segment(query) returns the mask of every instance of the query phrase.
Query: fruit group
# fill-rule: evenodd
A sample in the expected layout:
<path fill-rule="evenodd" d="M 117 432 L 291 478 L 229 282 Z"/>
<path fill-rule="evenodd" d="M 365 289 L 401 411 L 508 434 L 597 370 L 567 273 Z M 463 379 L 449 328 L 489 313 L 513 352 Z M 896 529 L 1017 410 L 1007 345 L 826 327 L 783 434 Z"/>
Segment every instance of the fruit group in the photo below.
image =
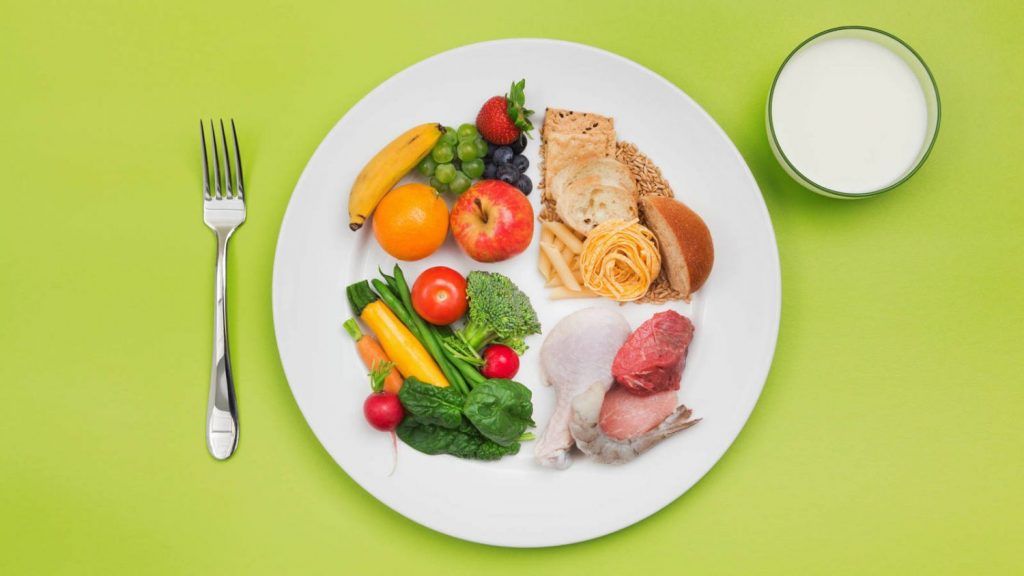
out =
<path fill-rule="evenodd" d="M 430 123 L 417 126 L 400 135 L 377 153 L 362 169 L 351 188 L 348 208 L 351 230 L 358 230 L 370 216 L 381 201 L 400 179 L 429 154 L 444 132 L 444 127 L 436 123 Z"/>
<path fill-rule="evenodd" d="M 503 145 L 495 150 L 492 155 L 493 162 L 497 165 L 507 164 L 512 161 L 514 154 L 511 148 Z"/>
<path fill-rule="evenodd" d="M 462 166 L 462 170 L 465 175 L 471 179 L 478 179 L 483 175 L 485 166 L 483 160 L 479 158 L 474 160 L 463 162 Z"/>
<path fill-rule="evenodd" d="M 460 125 L 458 129 L 448 127 L 438 140 L 428 156 L 419 164 L 418 169 L 425 176 L 429 177 L 431 186 L 440 193 L 450 192 L 460 194 L 468 189 L 472 182 L 483 174 L 484 168 L 482 159 L 489 151 L 488 145 L 479 134 L 475 126 L 469 123 Z"/>
<path fill-rule="evenodd" d="M 399 260 L 417 260 L 428 256 L 438 249 L 444 241 L 448 231 L 448 213 L 447 206 L 434 189 L 425 184 L 413 183 L 401 186 L 391 191 L 381 200 L 373 217 L 373 231 L 378 242 L 387 253 Z"/>
<path fill-rule="evenodd" d="M 459 272 L 444 266 L 437 266 L 428 269 L 421 273 L 412 286 L 411 297 L 413 307 L 418 314 L 429 323 L 441 326 L 452 324 L 466 313 L 468 305 L 466 289 L 466 280 Z"/>
<path fill-rule="evenodd" d="M 530 202 L 513 186 L 497 180 L 482 180 L 475 184 L 459 198 L 451 212 L 451 227 L 453 235 L 460 247 L 473 259 L 482 262 L 495 262 L 504 260 L 522 252 L 528 247 L 533 237 L 534 215 Z"/>
<path fill-rule="evenodd" d="M 509 145 L 510 146 L 514 154 L 522 154 L 526 148 L 528 143 L 526 134 L 522 134 L 518 140 Z"/>
<path fill-rule="evenodd" d="M 494 178 L 515 186 L 526 196 L 533 190 L 532 180 L 525 174 L 530 164 L 528 159 L 522 153 L 526 147 L 526 135 L 520 135 L 519 139 L 508 146 L 500 146 L 493 149 L 486 161 L 483 174 L 485 178 Z"/>
<path fill-rule="evenodd" d="M 511 144 L 519 139 L 522 134 L 527 133 L 533 128 L 529 117 L 533 112 L 525 107 L 525 79 L 513 84 L 509 93 L 504 96 L 494 96 L 486 101 L 477 115 L 476 128 L 485 139 L 494 144 L 503 145 Z"/>

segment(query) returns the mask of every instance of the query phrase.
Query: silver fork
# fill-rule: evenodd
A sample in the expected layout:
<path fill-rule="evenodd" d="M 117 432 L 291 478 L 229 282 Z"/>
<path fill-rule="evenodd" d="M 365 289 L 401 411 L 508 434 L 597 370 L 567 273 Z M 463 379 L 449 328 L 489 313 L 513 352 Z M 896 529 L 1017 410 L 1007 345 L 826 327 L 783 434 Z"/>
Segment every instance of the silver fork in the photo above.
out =
<path fill-rule="evenodd" d="M 229 149 L 223 120 L 220 121 L 221 141 L 223 148 L 223 159 L 218 150 L 218 140 L 212 118 L 210 122 L 213 154 L 213 194 L 211 190 L 205 130 L 201 121 L 204 210 L 204 223 L 216 233 L 217 243 L 214 337 L 213 358 L 206 424 L 207 447 L 212 456 L 219 460 L 228 459 L 236 449 L 239 433 L 238 419 L 228 339 L 226 300 L 226 257 L 228 241 L 235 230 L 245 221 L 246 213 L 241 161 L 237 135 L 233 119 L 231 123 L 234 148 L 234 174 L 229 164 Z"/>

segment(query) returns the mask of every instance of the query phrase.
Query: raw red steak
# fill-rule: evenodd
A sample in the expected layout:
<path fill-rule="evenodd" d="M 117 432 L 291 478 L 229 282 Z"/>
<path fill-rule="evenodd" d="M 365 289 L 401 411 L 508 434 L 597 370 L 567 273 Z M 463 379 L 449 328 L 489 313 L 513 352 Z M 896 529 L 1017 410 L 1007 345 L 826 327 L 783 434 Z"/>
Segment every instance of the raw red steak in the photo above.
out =
<path fill-rule="evenodd" d="M 688 346 L 692 339 L 694 328 L 690 320 L 674 311 L 670 310 L 658 313 L 638 327 L 629 337 L 617 353 L 612 366 L 612 374 L 617 382 L 635 394 L 645 395 L 670 390 L 678 390 Z"/>

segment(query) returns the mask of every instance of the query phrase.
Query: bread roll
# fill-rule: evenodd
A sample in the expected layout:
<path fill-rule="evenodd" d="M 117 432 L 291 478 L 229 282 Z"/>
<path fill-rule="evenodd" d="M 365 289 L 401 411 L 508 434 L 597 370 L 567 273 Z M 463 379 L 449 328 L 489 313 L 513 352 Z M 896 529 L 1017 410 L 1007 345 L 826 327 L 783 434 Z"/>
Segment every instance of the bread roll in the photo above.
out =
<path fill-rule="evenodd" d="M 700 289 L 708 278 L 714 262 L 714 250 L 710 232 L 702 218 L 680 201 L 668 197 L 646 196 L 641 200 L 646 224 L 654 233 L 657 238 L 662 257 L 662 267 L 666 272 L 671 287 L 681 293 L 688 302 L 692 293 Z"/>

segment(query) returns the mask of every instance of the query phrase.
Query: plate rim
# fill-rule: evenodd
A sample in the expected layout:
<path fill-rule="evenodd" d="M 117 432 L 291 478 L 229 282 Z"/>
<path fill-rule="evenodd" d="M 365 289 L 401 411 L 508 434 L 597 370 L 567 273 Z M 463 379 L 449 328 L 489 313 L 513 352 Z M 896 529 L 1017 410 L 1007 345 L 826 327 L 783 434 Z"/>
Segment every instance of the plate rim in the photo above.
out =
<path fill-rule="evenodd" d="M 279 228 L 275 248 L 271 284 L 271 303 L 275 342 L 282 369 L 292 397 L 306 424 L 320 445 L 337 467 L 370 496 L 399 515 L 431 530 L 461 540 L 492 546 L 516 548 L 544 548 L 579 543 L 610 535 L 646 520 L 683 496 L 697 484 L 714 468 L 743 432 L 762 394 L 773 366 L 781 323 L 782 291 L 781 265 L 775 229 L 760 187 L 744 157 L 728 134 L 703 107 L 678 86 L 660 74 L 633 60 L 605 49 L 582 43 L 558 39 L 534 37 L 513 37 L 472 43 L 451 48 L 405 66 L 377 85 L 346 110 L 324 135 L 306 163 L 290 194 Z M 324 444 L 299 401 L 289 373 L 279 326 L 283 322 L 281 296 L 283 289 L 282 241 L 292 213 L 297 192 L 309 176 L 310 168 L 322 152 L 330 135 L 342 125 L 350 115 L 356 114 L 371 98 L 391 84 L 406 71 L 454 53 L 497 44 L 521 44 L 547 44 L 588 51 L 613 59 L 650 77 L 690 103 L 712 125 L 714 130 L 723 138 L 742 167 L 743 177 L 758 193 L 757 212 L 767 225 L 772 247 L 770 264 L 775 273 L 770 287 L 774 292 L 770 314 L 774 326 L 761 368 L 756 393 L 751 395 L 748 403 L 737 407 L 742 415 L 742 422 L 735 434 L 714 456 L 712 465 L 679 490 L 678 494 L 640 517 L 610 530 L 600 529 L 582 537 L 564 538 L 541 544 L 513 544 L 461 534 L 439 527 L 427 519 L 416 517 L 395 509 L 373 491 L 347 472 Z"/>

